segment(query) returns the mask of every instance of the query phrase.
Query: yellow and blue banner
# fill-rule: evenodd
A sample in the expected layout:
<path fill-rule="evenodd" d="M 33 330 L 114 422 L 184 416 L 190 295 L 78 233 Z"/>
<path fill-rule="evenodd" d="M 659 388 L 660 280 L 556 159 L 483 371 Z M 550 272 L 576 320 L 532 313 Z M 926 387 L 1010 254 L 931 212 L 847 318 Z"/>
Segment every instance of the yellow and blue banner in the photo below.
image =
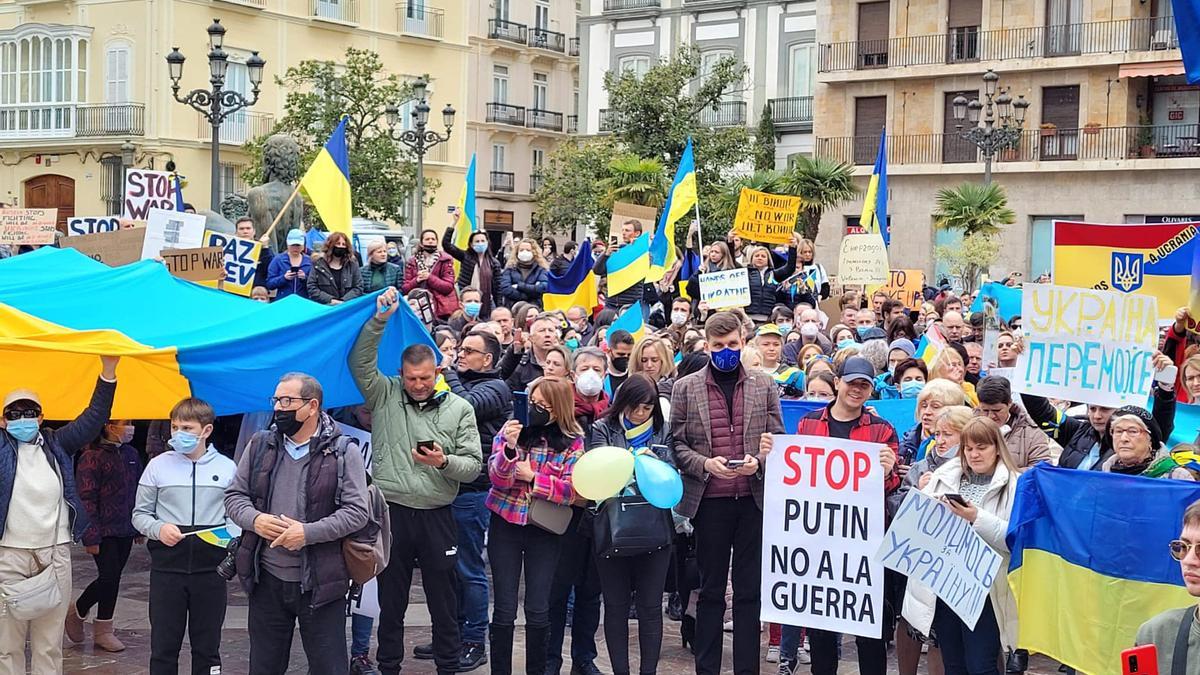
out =
<path fill-rule="evenodd" d="M 327 307 L 293 295 L 267 305 L 173 277 L 160 262 L 146 260 L 112 269 L 72 249 L 46 248 L 0 261 L 0 391 L 29 387 L 40 394 L 47 419 L 74 419 L 86 406 L 100 368 L 99 355 L 122 355 L 113 418 L 165 419 L 175 402 L 192 395 L 209 401 L 220 415 L 265 410 L 281 374 L 301 369 L 321 381 L 328 408 L 356 404 L 363 400 L 348 370 L 347 359 L 359 328 L 375 313 L 375 294 Z M 380 371 L 391 376 L 399 371 L 401 350 L 413 343 L 435 344 L 406 303 L 401 301 L 397 314 L 389 321 L 378 355 Z"/>
<path fill-rule="evenodd" d="M 323 148 L 317 155 L 301 180 L 300 186 L 319 213 L 322 221 L 330 232 L 341 232 L 352 237 L 351 225 L 352 205 L 348 151 L 346 136 L 346 124 L 349 117 L 343 117 Z"/>
<path fill-rule="evenodd" d="M 1184 586 L 1180 566 L 1168 553 L 1168 543 L 1179 537 L 1184 509 L 1200 497 L 1200 485 L 1191 482 L 1066 469 L 1040 464 L 1021 475 L 1007 537 L 1011 558 L 1008 575 L 1018 609 L 1018 646 L 1048 656 L 1083 673 L 1121 673 L 1120 651 L 1133 646 L 1138 626 L 1165 610 L 1196 604 Z"/>
<path fill-rule="evenodd" d="M 457 203 L 457 210 L 459 217 L 456 227 L 454 237 L 455 246 L 466 251 L 472 233 L 480 230 L 476 208 L 476 155 L 473 153 L 466 175 L 464 184 Z"/>
<path fill-rule="evenodd" d="M 1175 309 L 1189 305 L 1193 261 L 1197 244 L 1197 223 L 1105 225 L 1063 221 L 1055 221 L 1053 239 L 1053 276 L 1054 284 L 1157 296 L 1160 323 L 1172 322 Z"/>
<path fill-rule="evenodd" d="M 650 247 L 650 269 L 646 281 L 655 282 L 662 279 L 666 270 L 672 266 L 677 259 L 675 244 L 675 225 L 677 221 L 695 208 L 698 199 L 697 194 L 696 173 L 692 138 L 689 137 L 655 232 Z"/>
<path fill-rule="evenodd" d="M 888 189 L 887 182 L 886 130 L 882 130 L 880 137 L 880 141 L 874 166 L 865 196 L 864 203 L 860 218 L 860 226 L 868 233 L 880 233 L 885 245 L 890 245 L 890 229 L 888 225 L 887 210 Z"/>
<path fill-rule="evenodd" d="M 1021 314 L 1022 308 L 1022 290 L 1018 287 L 1010 287 L 998 282 L 986 282 L 982 286 L 978 294 L 969 309 L 970 313 L 983 312 L 985 301 L 990 299 L 996 303 L 997 313 L 1003 320 L 1008 321 L 1013 317 Z"/>
<path fill-rule="evenodd" d="M 608 334 L 611 335 L 613 331 L 620 330 L 626 330 L 634 337 L 635 341 L 639 341 L 644 338 L 646 332 L 643 313 L 644 313 L 642 302 L 639 301 L 625 308 L 609 327 Z"/>
<path fill-rule="evenodd" d="M 650 265 L 650 233 L 646 232 L 630 243 L 610 255 L 607 260 L 607 296 L 612 297 L 636 285 L 646 283 Z"/>
<path fill-rule="evenodd" d="M 560 310 L 564 312 L 574 306 L 584 307 L 590 315 L 599 305 L 598 286 L 593 269 L 593 262 L 590 255 L 591 247 L 590 240 L 585 240 L 579 248 L 575 257 L 568 269 L 560 276 L 551 271 L 548 275 L 547 288 L 543 296 L 543 305 L 546 312 Z"/>

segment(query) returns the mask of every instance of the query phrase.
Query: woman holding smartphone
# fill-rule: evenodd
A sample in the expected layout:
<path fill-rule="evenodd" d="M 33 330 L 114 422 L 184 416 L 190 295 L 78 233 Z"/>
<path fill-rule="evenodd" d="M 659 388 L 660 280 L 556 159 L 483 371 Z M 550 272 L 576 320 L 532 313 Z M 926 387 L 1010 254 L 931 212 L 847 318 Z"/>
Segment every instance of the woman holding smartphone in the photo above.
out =
<path fill-rule="evenodd" d="M 939 500 L 956 515 L 966 520 L 988 545 L 1001 555 L 1000 571 L 1008 569 L 1009 553 L 1005 537 L 1020 474 L 1006 446 L 998 424 L 985 417 L 974 417 L 961 428 L 958 461 L 949 461 L 934 472 L 921 492 Z M 1001 647 L 1016 648 L 1017 618 L 1014 596 L 1001 571 L 994 579 L 987 599 L 974 629 L 970 629 L 957 614 L 940 600 L 929 586 L 912 577 L 908 579 L 903 606 L 902 615 L 916 630 L 927 636 L 933 628 L 937 636 L 946 675 L 982 675 L 997 674 Z"/>
<path fill-rule="evenodd" d="M 604 602 L 604 633 L 614 675 L 630 674 L 628 617 L 632 594 L 636 594 L 640 659 L 639 674 L 648 675 L 656 672 L 662 641 L 662 600 L 673 551 L 668 548 L 636 556 L 606 558 L 598 556 L 596 561 Z M 673 438 L 669 425 L 664 418 L 657 386 L 645 373 L 633 373 L 618 390 L 605 416 L 599 419 L 592 428 L 588 448 L 611 446 L 628 448 L 632 452 L 650 451 L 662 460 L 673 464 L 671 450 Z M 637 491 L 636 482 L 628 490 Z"/>
<path fill-rule="evenodd" d="M 528 409 L 525 422 L 509 420 L 495 437 L 488 467 L 492 485 L 485 504 L 493 512 L 489 530 L 488 553 L 493 575 L 494 608 L 489 634 L 491 646 L 491 672 L 495 675 L 511 674 L 514 629 L 521 572 L 525 573 L 526 675 L 545 675 L 549 629 L 549 593 L 561 546 L 561 534 L 544 528 L 565 508 L 567 520 L 576 497 L 571 481 L 574 464 L 584 451 L 584 433 L 574 417 L 573 385 L 565 379 L 541 377 L 528 386 Z"/>

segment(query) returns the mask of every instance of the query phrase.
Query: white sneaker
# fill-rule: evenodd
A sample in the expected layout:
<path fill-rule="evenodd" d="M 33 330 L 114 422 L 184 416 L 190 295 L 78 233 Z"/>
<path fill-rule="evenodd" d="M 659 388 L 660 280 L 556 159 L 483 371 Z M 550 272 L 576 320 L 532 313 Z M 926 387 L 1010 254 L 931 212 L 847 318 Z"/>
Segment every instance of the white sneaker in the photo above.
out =
<path fill-rule="evenodd" d="M 766 656 L 766 662 L 771 663 L 778 663 L 780 659 L 780 647 L 775 645 L 769 645 Z"/>
<path fill-rule="evenodd" d="M 799 664 L 811 664 L 811 657 L 807 648 L 804 648 L 797 651 L 797 660 Z"/>

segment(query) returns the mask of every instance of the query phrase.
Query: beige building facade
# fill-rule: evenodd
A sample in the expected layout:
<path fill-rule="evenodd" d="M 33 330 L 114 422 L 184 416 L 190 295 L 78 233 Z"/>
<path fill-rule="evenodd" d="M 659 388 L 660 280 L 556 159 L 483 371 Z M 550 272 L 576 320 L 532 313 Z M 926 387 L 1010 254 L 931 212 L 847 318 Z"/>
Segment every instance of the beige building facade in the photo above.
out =
<path fill-rule="evenodd" d="M 477 208 L 483 226 L 497 237 L 509 231 L 518 235 L 530 231 L 536 205 L 534 196 L 542 180 L 541 171 L 555 147 L 578 132 L 579 42 L 576 31 L 578 4 L 569 0 L 470 0 L 469 31 L 470 50 L 467 83 L 469 90 L 468 120 L 466 129 L 468 153 L 474 152 L 477 158 L 476 173 Z"/>
<path fill-rule="evenodd" d="M 1200 194 L 1194 189 L 1200 167 L 1200 87 L 1185 84 L 1170 0 L 947 0 L 867 1 L 819 0 L 818 23 L 826 27 L 820 39 L 815 109 L 816 154 L 854 163 L 865 186 L 884 128 L 888 144 L 889 214 L 893 229 L 892 258 L 926 262 L 926 273 L 934 273 L 933 246 L 955 244 L 956 236 L 933 230 L 931 214 L 937 189 L 983 179 L 984 163 L 979 149 L 959 134 L 971 124 L 954 116 L 954 98 L 987 100 L 983 74 L 990 68 L 1000 75 L 996 92 L 1030 102 L 1016 146 L 1000 150 L 993 161 L 993 180 L 1004 186 L 1018 221 L 1004 230 L 1000 259 L 992 271 L 994 276 L 1014 271 L 1035 277 L 1051 268 L 1052 220 L 1063 217 L 1110 223 L 1162 222 L 1183 217 L 1200 217 Z M 854 229 L 861 204 L 847 204 L 826 214 L 818 244 L 826 259 L 834 259 L 841 234 Z"/>
<path fill-rule="evenodd" d="M 342 60 L 348 46 L 377 51 L 388 69 L 406 78 L 430 75 L 430 105 L 438 112 L 447 102 L 464 111 L 468 98 L 467 0 L 385 3 L 360 0 L 48 0 L 39 2 L 0 0 L 0 202 L 60 208 L 60 217 L 106 215 L 119 209 L 122 174 L 121 145 L 132 143 L 134 167 L 163 169 L 170 160 L 187 179 L 183 197 L 201 210 L 209 208 L 211 128 L 198 112 L 173 100 L 165 57 L 177 45 L 186 58 L 180 92 L 209 87 L 207 26 L 217 17 L 227 29 L 223 49 L 230 55 L 225 87 L 250 95 L 251 87 L 246 62 L 254 49 L 266 62 L 261 95 L 254 106 L 227 119 L 221 129 L 221 178 L 216 188 L 223 195 L 246 190 L 239 175 L 247 160 L 241 144 L 268 131 L 283 112 L 285 93 L 273 79 L 305 59 Z M 427 221 L 457 202 L 470 152 L 461 113 L 450 142 L 426 156 L 426 176 L 442 181 Z M 430 124 L 441 125 L 436 111 Z"/>

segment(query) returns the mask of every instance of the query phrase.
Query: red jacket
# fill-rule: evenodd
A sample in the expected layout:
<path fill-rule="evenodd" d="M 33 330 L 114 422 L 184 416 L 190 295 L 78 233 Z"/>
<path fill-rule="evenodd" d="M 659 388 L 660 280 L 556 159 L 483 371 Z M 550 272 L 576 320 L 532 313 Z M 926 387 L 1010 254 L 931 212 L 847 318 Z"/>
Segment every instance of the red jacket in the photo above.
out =
<path fill-rule="evenodd" d="M 406 294 L 417 288 L 424 288 L 432 294 L 434 302 L 434 312 L 438 318 L 447 319 L 459 308 L 459 302 L 454 283 L 455 275 L 452 258 L 444 252 L 439 252 L 436 260 L 430 270 L 430 276 L 423 282 L 417 281 L 419 253 L 410 257 L 405 266 L 401 290 Z"/>
<path fill-rule="evenodd" d="M 851 429 L 849 440 L 885 444 L 898 454 L 899 442 L 894 428 L 885 420 L 864 410 L 856 426 Z M 829 416 L 832 403 L 824 408 L 811 412 L 801 419 L 795 434 L 830 437 Z M 885 495 L 895 491 L 901 485 L 901 478 L 894 468 L 884 479 Z"/>

